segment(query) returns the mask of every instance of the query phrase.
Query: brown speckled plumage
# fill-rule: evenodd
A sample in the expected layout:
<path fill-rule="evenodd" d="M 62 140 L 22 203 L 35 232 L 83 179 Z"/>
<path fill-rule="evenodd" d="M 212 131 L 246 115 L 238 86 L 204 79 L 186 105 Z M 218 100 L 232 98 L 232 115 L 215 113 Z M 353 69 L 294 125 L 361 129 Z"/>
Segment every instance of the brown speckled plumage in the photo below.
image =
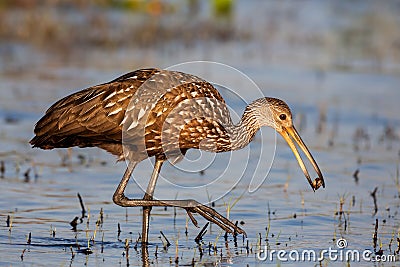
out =
<path fill-rule="evenodd" d="M 131 97 L 135 94 L 137 88 L 153 75 L 156 69 L 146 69 L 132 72 L 124 75 L 110 82 L 88 88 L 65 97 L 54 104 L 47 110 L 45 115 L 37 122 L 34 131 L 36 135 L 30 142 L 34 147 L 38 147 L 44 149 L 63 148 L 76 146 L 83 147 L 91 147 L 96 146 L 104 149 L 113 154 L 118 156 L 122 155 L 122 126 L 120 125 L 124 117 L 124 113 Z M 110 114 L 117 108 L 121 108 L 121 112 Z M 128 79 L 134 76 L 138 77 L 135 79 Z M 110 107 L 109 103 L 116 103 Z"/>
<path fill-rule="evenodd" d="M 165 153 L 173 156 L 182 153 L 191 148 L 198 148 L 216 152 L 220 152 L 238 149 L 249 143 L 260 126 L 250 124 L 251 112 L 247 109 L 245 113 L 249 115 L 241 120 L 249 124 L 233 125 L 224 100 L 214 86 L 198 77 L 184 73 L 153 69 L 142 69 L 124 75 L 110 82 L 88 88 L 63 98 L 48 109 L 44 117 L 39 120 L 34 131 L 36 135 L 30 142 L 33 146 L 44 149 L 63 148 L 76 146 L 83 147 L 90 147 L 97 146 L 123 159 L 124 158 L 123 143 L 130 150 L 134 151 L 134 160 L 140 161 L 147 157 Z M 146 149 L 140 149 L 140 144 L 144 139 Z M 145 110 L 146 116 L 139 117 L 139 113 Z"/>

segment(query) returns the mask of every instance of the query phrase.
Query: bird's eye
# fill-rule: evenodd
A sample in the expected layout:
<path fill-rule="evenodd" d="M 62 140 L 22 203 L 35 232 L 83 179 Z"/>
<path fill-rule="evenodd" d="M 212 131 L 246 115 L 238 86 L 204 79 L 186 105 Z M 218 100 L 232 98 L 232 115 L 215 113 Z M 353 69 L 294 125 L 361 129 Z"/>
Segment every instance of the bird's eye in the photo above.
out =
<path fill-rule="evenodd" d="M 281 120 L 285 120 L 286 118 L 286 114 L 280 114 L 279 117 Z"/>

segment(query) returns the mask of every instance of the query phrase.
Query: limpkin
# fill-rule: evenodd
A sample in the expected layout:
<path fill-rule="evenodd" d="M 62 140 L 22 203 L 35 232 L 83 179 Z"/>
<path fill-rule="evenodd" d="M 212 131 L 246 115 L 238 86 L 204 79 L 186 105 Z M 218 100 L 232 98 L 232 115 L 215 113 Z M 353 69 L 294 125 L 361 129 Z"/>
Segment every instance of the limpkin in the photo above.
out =
<path fill-rule="evenodd" d="M 321 171 L 293 125 L 291 111 L 284 101 L 274 98 L 266 97 L 258 99 L 247 106 L 238 124 L 233 124 L 224 99 L 212 84 L 196 76 L 180 72 L 152 68 L 133 71 L 107 83 L 94 86 L 72 94 L 60 100 L 51 106 L 37 123 L 34 130 L 35 136 L 30 142 L 34 147 L 45 149 L 75 147 L 99 147 L 117 156 L 119 160 L 127 160 L 129 164 L 113 196 L 114 203 L 126 207 L 143 207 L 142 242 L 148 243 L 149 216 L 153 206 L 171 206 L 185 209 L 193 224 L 197 226 L 197 222 L 192 213 L 197 213 L 207 220 L 216 224 L 229 233 L 246 234 L 243 230 L 213 209 L 194 200 L 157 200 L 152 198 L 162 164 L 169 158 L 174 162 L 180 159 L 190 148 L 219 152 L 241 149 L 248 144 L 262 126 L 273 127 L 286 140 L 313 190 L 325 185 Z M 134 168 L 141 160 L 155 156 L 155 165 L 143 199 L 132 199 L 125 196 L 124 192 Z M 296 147 L 295 142 L 300 147 L 314 168 L 318 176 L 315 180 L 311 179 L 306 167 Z"/>

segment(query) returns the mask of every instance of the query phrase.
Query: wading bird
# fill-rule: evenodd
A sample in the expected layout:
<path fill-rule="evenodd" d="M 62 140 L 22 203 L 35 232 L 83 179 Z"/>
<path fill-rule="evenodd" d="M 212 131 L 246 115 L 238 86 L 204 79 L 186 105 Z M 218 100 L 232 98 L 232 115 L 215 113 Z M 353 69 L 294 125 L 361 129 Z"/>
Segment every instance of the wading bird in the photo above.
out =
<path fill-rule="evenodd" d="M 51 106 L 37 123 L 34 130 L 35 136 L 30 142 L 34 147 L 45 149 L 75 147 L 99 147 L 115 155 L 121 160 L 126 159 L 129 163 L 124 175 L 113 196 L 113 201 L 118 205 L 126 207 L 143 207 L 142 242 L 147 244 L 150 212 L 153 206 L 171 206 L 185 209 L 193 224 L 198 225 L 192 213 L 197 213 L 207 220 L 216 224 L 229 233 L 246 234 L 243 230 L 213 209 L 194 200 L 161 200 L 153 199 L 153 194 L 162 164 L 169 158 L 174 162 L 182 158 L 188 149 L 201 149 L 216 152 L 222 152 L 236 150 L 244 147 L 251 141 L 261 126 L 273 127 L 286 140 L 313 190 L 325 185 L 321 171 L 293 125 L 291 112 L 286 103 L 279 99 L 267 97 L 258 99 L 247 106 L 238 124 L 233 124 L 224 99 L 212 84 L 196 76 L 180 72 L 155 69 L 140 69 L 124 75 L 110 82 L 88 88 L 65 97 Z M 141 160 L 155 156 L 154 168 L 143 199 L 132 199 L 125 196 L 124 192 L 134 168 Z M 312 180 L 296 147 L 295 142 L 300 147 L 319 176 Z"/>

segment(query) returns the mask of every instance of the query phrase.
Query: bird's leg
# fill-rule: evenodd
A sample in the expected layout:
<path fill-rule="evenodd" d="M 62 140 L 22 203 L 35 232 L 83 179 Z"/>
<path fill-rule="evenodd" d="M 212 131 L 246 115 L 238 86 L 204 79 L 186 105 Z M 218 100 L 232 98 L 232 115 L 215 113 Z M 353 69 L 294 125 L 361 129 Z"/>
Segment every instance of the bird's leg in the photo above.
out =
<path fill-rule="evenodd" d="M 194 200 L 153 200 L 152 198 L 159 171 L 163 161 L 157 163 L 156 159 L 156 164 L 154 168 L 152 177 L 148 186 L 144 199 L 129 199 L 124 194 L 125 189 L 131 175 L 137 163 L 138 162 L 131 162 L 128 167 L 121 181 L 114 194 L 113 199 L 114 203 L 120 206 L 127 207 L 151 207 L 155 206 L 166 207 L 164 206 L 179 207 L 185 209 L 187 212 L 194 225 L 197 226 L 197 222 L 191 213 L 197 213 L 209 221 L 216 224 L 228 233 L 246 234 L 244 230 L 243 230 L 226 218 L 213 209 Z M 148 230 L 148 216 L 147 218 L 147 223 L 143 223 L 143 229 L 146 224 Z M 147 238 L 147 231 L 144 236 Z M 142 236 L 142 243 L 144 239 Z M 151 194 L 147 194 L 151 192 Z M 148 214 L 150 214 L 149 210 Z"/>
<path fill-rule="evenodd" d="M 113 196 L 113 202 L 118 205 L 121 206 L 127 207 L 128 205 L 125 204 L 128 199 L 125 195 L 124 192 L 126 187 L 128 183 L 132 173 L 137 164 L 137 162 L 131 161 L 128 166 Z"/>
<path fill-rule="evenodd" d="M 144 200 L 152 200 L 157 180 L 158 180 L 159 173 L 162 165 L 165 159 L 156 157 L 155 165 L 153 169 L 153 172 L 151 177 L 143 199 Z M 148 243 L 149 222 L 150 214 L 152 207 L 153 206 L 143 206 L 143 211 L 142 232 L 142 243 Z"/>
<path fill-rule="evenodd" d="M 152 207 L 156 206 L 163 207 L 169 206 L 170 207 L 177 207 L 185 209 L 194 225 L 198 227 L 197 222 L 191 213 L 197 213 L 209 221 L 216 224 L 225 231 L 229 233 L 234 233 L 246 235 L 245 231 L 213 209 L 200 203 L 197 201 L 192 199 L 184 200 L 153 200 L 135 199 L 131 199 L 125 198 L 125 200 L 119 205 L 133 207 L 138 206 L 147 207 Z"/>
<path fill-rule="evenodd" d="M 149 258 L 148 245 L 146 244 L 142 244 L 141 248 L 142 264 L 143 267 L 149 267 L 150 265 Z"/>
<path fill-rule="evenodd" d="M 127 207 L 131 207 L 142 206 L 143 208 L 142 236 L 142 243 L 148 243 L 148 236 L 149 222 L 150 212 L 153 205 L 146 205 L 147 201 L 152 200 L 156 184 L 161 167 L 165 159 L 161 158 L 156 158 L 156 160 L 152 175 L 144 196 L 143 199 L 130 199 L 126 197 L 124 193 L 132 173 L 138 162 L 130 162 L 119 185 L 118 186 L 113 196 L 113 200 L 116 205 Z"/>

